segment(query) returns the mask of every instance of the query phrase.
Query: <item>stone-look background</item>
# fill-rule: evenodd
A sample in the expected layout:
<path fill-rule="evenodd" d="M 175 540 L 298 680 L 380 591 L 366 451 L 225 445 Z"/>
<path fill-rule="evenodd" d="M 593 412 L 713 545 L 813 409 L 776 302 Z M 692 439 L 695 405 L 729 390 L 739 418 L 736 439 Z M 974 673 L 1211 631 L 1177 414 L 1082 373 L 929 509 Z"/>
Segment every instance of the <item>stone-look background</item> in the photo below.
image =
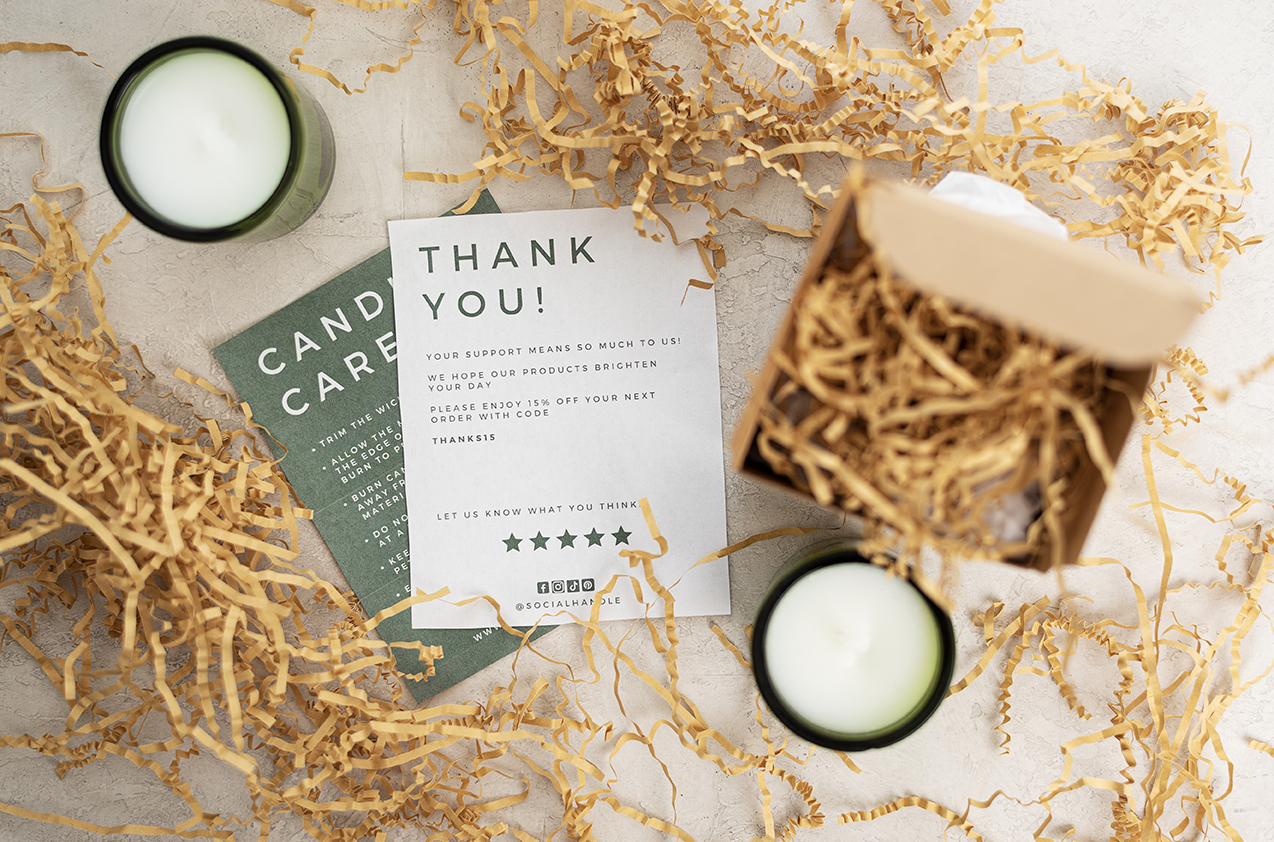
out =
<path fill-rule="evenodd" d="M 481 129 L 457 116 L 460 103 L 480 98 L 479 66 L 457 67 L 451 61 L 462 43 L 451 31 L 450 4 L 440 3 L 425 25 L 417 55 L 396 75 L 376 74 L 365 93 L 350 97 L 318 78 L 288 71 L 318 97 L 330 118 L 340 147 L 335 183 L 318 215 L 295 233 L 264 244 L 200 246 L 169 241 L 134 223 L 108 251 L 114 262 L 102 271 L 109 313 L 122 344 L 137 343 L 160 386 L 228 425 L 236 423 L 223 404 L 171 376 L 178 367 L 227 386 L 210 348 L 387 245 L 386 219 L 435 215 L 465 199 L 471 186 L 405 183 L 403 170 L 467 171 L 482 149 Z M 63 42 L 90 54 L 105 70 L 71 54 L 0 54 L 0 132 L 29 131 L 45 135 L 46 185 L 83 181 L 88 201 L 76 222 L 91 243 L 123 215 L 103 176 L 97 153 L 98 115 L 116 74 L 149 45 L 192 33 L 240 40 L 283 68 L 308 27 L 308 19 L 264 0 L 76 2 L 7 0 L 1 13 L 0 41 Z M 1227 122 L 1236 164 L 1253 144 L 1247 173 L 1256 187 L 1238 234 L 1269 231 L 1274 220 L 1274 77 L 1265 48 L 1274 36 L 1274 7 L 1263 0 L 1009 2 L 997 7 L 1000 25 L 1024 28 L 1032 55 L 1054 48 L 1109 82 L 1124 78 L 1150 107 L 1204 90 Z M 952 699 L 923 730 L 899 746 L 859 757 L 860 776 L 821 751 L 799 772 L 815 784 L 830 825 L 804 839 L 942 839 L 943 820 L 915 809 L 861 825 L 835 826 L 835 816 L 909 795 L 927 796 L 954 809 L 1003 789 L 1026 801 L 1041 793 L 1062 769 L 1058 743 L 1101 727 L 1114 668 L 1080 657 L 1072 665 L 1094 719 L 1080 724 L 1047 678 L 1018 677 L 1008 756 L 1000 756 L 995 672 Z M 804 261 L 810 244 L 730 216 L 721 235 L 729 260 L 718 288 L 723 418 L 730 434 Z M 0 800 L 35 810 L 63 812 L 103 825 L 177 822 L 185 816 L 182 803 L 128 763 L 108 758 L 59 782 L 50 759 L 0 750 Z M 1226 384 L 1274 351 L 1274 260 L 1268 243 L 1235 260 L 1224 276 L 1220 301 L 1197 322 L 1186 342 L 1209 364 L 1215 383 Z M 1274 404 L 1273 372 L 1265 374 L 1173 441 L 1193 462 L 1238 476 L 1254 496 L 1274 500 L 1274 441 L 1266 422 Z M 1274 681 L 1266 681 L 1227 712 L 1221 729 L 1236 774 L 1226 816 L 1249 841 L 1274 836 L 1274 759 L 1246 747 L 1249 738 L 1274 743 Z M 749 839 L 764 832 L 754 776 L 731 780 L 670 744 L 667 759 L 679 786 L 678 821 L 700 840 Z M 356 87 L 367 65 L 399 57 L 420 12 L 391 10 L 372 15 L 321 1 L 319 25 L 305 56 Z M 754 686 L 699 618 L 681 623 L 683 687 L 720 730 L 744 740 L 754 732 Z M 1120 485 L 1108 496 L 1084 553 L 1125 561 L 1153 599 L 1163 563 L 1157 535 L 1143 507 L 1144 481 L 1135 440 L 1119 464 Z M 997 566 L 965 565 L 953 581 L 961 676 L 980 656 L 982 642 L 970 616 L 996 600 L 1016 606 L 1059 591 L 1057 578 Z M 0 734 L 59 729 L 66 707 L 22 649 L 10 644 L 0 655 Z M 728 474 L 730 539 L 785 525 L 835 526 L 840 519 L 788 496 Z M 805 539 L 787 538 L 739 552 L 730 560 L 734 613 L 720 624 L 739 643 L 776 565 Z M 1176 558 L 1172 584 L 1215 577 L 1214 554 L 1222 532 L 1200 517 L 1170 515 Z M 1130 589 L 1114 570 L 1067 571 L 1065 591 L 1095 600 L 1087 615 L 1133 618 Z M 620 758 L 628 803 L 669 819 L 669 787 L 651 759 L 628 749 Z M 239 775 L 202 756 L 186 762 L 207 809 L 244 815 L 247 805 Z M 1079 840 L 1108 834 L 1107 793 L 1085 790 L 1056 800 L 1054 838 L 1077 826 Z M 805 206 L 794 186 L 769 179 L 736 199 L 744 212 L 798 227 L 808 224 Z M 1165 459 L 1156 472 L 1165 501 L 1215 514 L 1225 512 L 1228 488 L 1206 485 Z M 986 840 L 1027 840 L 1045 813 L 1002 798 L 971 815 Z M 41 155 L 33 140 L 0 139 L 0 181 L 5 205 L 27 198 Z M 539 178 L 521 185 L 497 181 L 491 189 L 505 212 L 567 207 L 573 196 L 560 180 Z M 1074 81 L 1045 62 L 998 82 L 997 98 L 1037 102 Z M 1177 620 L 1215 632 L 1233 616 L 1234 602 L 1209 591 L 1184 600 Z M 0 840 L 82 840 L 88 834 L 0 815 Z M 851 25 L 869 45 L 901 45 L 875 4 L 859 0 Z M 542 838 L 558 825 L 552 793 L 538 792 L 516 814 L 519 825 Z M 478 700 L 507 679 L 507 661 L 462 683 L 434 701 Z M 1114 776 L 1119 757 L 1108 742 L 1080 753 L 1073 775 Z M 696 65 L 698 44 L 684 27 L 659 41 L 660 60 Z M 306 529 L 300 544 L 304 561 L 330 579 L 341 576 L 313 529 Z M 1274 657 L 1268 624 L 1261 623 L 1245 653 L 1245 679 Z M 838 10 L 810 2 L 804 38 L 824 40 Z M 560 11 L 543 2 L 536 43 L 551 49 L 561 31 Z M 627 821 L 601 819 L 602 838 L 631 840 L 659 836 Z M 578 629 L 566 627 L 545 638 L 545 651 L 568 659 L 577 651 Z M 151 408 L 182 424 L 193 417 L 173 400 L 153 399 Z M 279 842 L 308 839 L 297 821 L 283 820 L 270 838 Z M 789 792 L 775 800 L 780 823 L 799 807 Z M 601 691 L 593 716 L 620 715 Z M 837 182 L 845 163 L 826 163 L 823 181 Z M 1249 520 L 1268 523 L 1269 506 L 1261 506 Z M 1205 294 L 1213 284 L 1205 275 L 1190 280 Z M 419 832 L 399 831 L 391 839 L 421 839 Z M 951 90 L 971 80 L 947 77 Z M 957 1 L 957 15 L 975 5 Z"/>

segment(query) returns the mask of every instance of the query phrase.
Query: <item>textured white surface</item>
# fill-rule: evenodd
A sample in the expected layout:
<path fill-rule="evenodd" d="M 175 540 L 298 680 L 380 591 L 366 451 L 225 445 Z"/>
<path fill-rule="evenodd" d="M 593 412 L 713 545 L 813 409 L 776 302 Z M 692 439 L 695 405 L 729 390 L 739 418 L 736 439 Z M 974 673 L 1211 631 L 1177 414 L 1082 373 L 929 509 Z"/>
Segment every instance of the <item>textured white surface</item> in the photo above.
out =
<path fill-rule="evenodd" d="M 203 415 L 230 420 L 223 404 L 170 376 L 179 367 L 226 386 L 210 348 L 386 245 L 386 219 L 435 215 L 466 198 L 469 187 L 404 183 L 403 170 L 466 171 L 482 151 L 481 129 L 456 114 L 461 103 L 479 97 L 478 69 L 451 64 L 461 42 L 450 30 L 450 10 L 431 13 L 415 58 L 396 75 L 377 74 L 364 94 L 350 96 L 288 68 L 287 53 L 302 41 L 308 19 L 263 0 L 97 3 L 9 0 L 3 7 L 3 40 L 68 43 L 107 68 L 68 54 L 0 54 L 0 130 L 43 133 L 48 162 L 43 185 L 83 181 L 88 200 L 77 221 L 86 240 L 94 240 L 123 215 L 105 183 L 97 156 L 97 118 L 115 74 L 153 43 L 186 34 L 211 34 L 244 42 L 304 84 L 327 110 L 339 145 L 335 183 L 319 214 L 291 235 L 268 243 L 201 246 L 168 241 L 134 223 L 109 251 L 114 263 L 102 273 L 109 312 L 122 344 L 137 343 L 160 383 Z M 1265 0 L 1009 2 L 998 6 L 999 24 L 1024 28 L 1033 55 L 1053 48 L 1110 82 L 1125 78 L 1150 106 L 1204 90 L 1227 122 L 1235 161 L 1254 150 L 1246 172 L 1256 187 L 1238 234 L 1268 231 L 1274 218 L 1274 156 L 1270 155 L 1274 81 L 1266 49 L 1274 35 L 1274 6 Z M 1086 676 L 1080 662 L 1079 700 L 1094 710 L 1094 720 L 1081 724 L 1046 678 L 1019 676 L 1008 755 L 999 750 L 997 676 L 989 674 L 946 703 L 928 726 L 900 745 L 857 758 L 864 773 L 855 776 L 836 758 L 819 751 L 800 772 L 817 785 L 830 826 L 797 838 L 852 840 L 940 839 L 944 820 L 913 810 L 861 825 L 835 826 L 835 816 L 909 795 L 926 796 L 961 811 L 968 799 L 987 799 L 1000 788 L 1028 801 L 1062 771 L 1058 743 L 1099 727 L 1106 712 L 1098 692 L 1117 678 L 1101 661 Z M 731 216 L 721 226 L 729 262 L 717 292 L 724 428 L 731 432 L 808 251 L 808 244 Z M 58 781 L 51 760 L 0 749 L 0 800 L 36 810 L 63 811 L 99 823 L 172 823 L 184 818 L 183 805 L 126 762 L 105 761 Z M 1274 350 L 1274 260 L 1268 243 L 1235 260 L 1224 274 L 1219 302 L 1197 321 L 1187 341 L 1208 364 L 1215 382 L 1227 385 Z M 1266 373 L 1172 441 L 1190 461 L 1238 477 L 1255 497 L 1274 500 L 1274 441 L 1267 428 L 1274 401 L 1274 373 Z M 1274 744 L 1274 688 L 1266 680 L 1227 711 L 1220 728 L 1235 774 L 1226 816 L 1247 840 L 1274 839 L 1274 758 L 1247 748 L 1249 738 Z M 669 765 L 679 783 L 678 822 L 700 840 L 749 839 L 764 832 L 754 778 L 727 778 L 667 742 Z M 743 739 L 755 730 L 754 688 L 701 619 L 681 623 L 683 687 L 723 733 Z M 1135 440 L 1118 466 L 1119 483 L 1104 503 L 1085 554 L 1123 559 L 1151 597 L 1157 592 L 1164 557 L 1144 508 L 1144 480 Z M 305 57 L 356 84 L 367 65 L 399 56 L 420 13 L 394 10 L 373 15 L 326 3 Z M 1005 567 L 965 565 L 954 582 L 960 676 L 978 660 L 982 639 L 970 616 L 996 600 L 1016 606 L 1060 591 L 1057 579 Z M 59 695 L 20 648 L 8 645 L 0 655 L 0 733 L 58 730 L 66 712 Z M 836 516 L 731 474 L 727 476 L 730 539 L 785 525 L 836 525 Z M 777 564 L 803 540 L 788 538 L 739 551 L 730 561 L 734 614 L 721 626 L 738 643 Z M 1215 578 L 1214 554 L 1222 531 L 1200 517 L 1169 515 L 1175 561 L 1171 585 Z M 1065 590 L 1093 600 L 1087 615 L 1133 619 L 1131 592 L 1123 576 L 1109 569 L 1066 572 Z M 197 793 L 211 811 L 245 814 L 248 806 L 241 779 L 207 755 L 187 761 Z M 1207 485 L 1166 458 L 1155 463 L 1164 500 L 1215 515 L 1227 510 L 1228 487 Z M 1106 793 L 1084 791 L 1057 799 L 1051 837 L 1075 826 L 1078 839 L 1106 838 L 1110 819 Z M 1045 817 L 1043 809 L 1002 798 L 971 815 L 986 840 L 1027 840 Z M 671 818 L 668 786 L 655 762 L 636 752 L 622 756 L 625 799 L 642 809 Z M 799 227 L 806 223 L 805 207 L 792 186 L 769 181 L 738 196 L 741 211 Z M 0 179 L 6 204 L 25 198 L 41 162 L 36 142 L 0 139 Z M 491 189 L 505 212 L 567 207 L 573 196 L 560 180 L 538 178 L 520 186 L 498 181 Z M 1185 598 L 1176 619 L 1215 633 L 1237 607 L 1221 591 L 1206 591 Z M 1004 82 L 999 96 L 1033 101 L 1058 88 L 1056 68 L 1045 61 Z M 83 840 L 86 833 L 0 816 L 0 840 Z M 518 815 L 524 829 L 543 838 L 557 827 L 553 794 L 536 791 Z M 869 43 L 895 44 L 875 5 L 859 0 L 853 24 Z M 1120 758 L 1107 743 L 1077 755 L 1075 775 L 1111 776 Z M 496 667 L 460 684 L 436 701 L 480 698 L 507 678 Z M 1244 680 L 1274 657 L 1268 625 L 1260 624 L 1244 654 Z M 314 531 L 303 533 L 302 555 L 316 570 L 339 581 L 339 573 Z M 694 64 L 693 34 L 682 29 L 660 44 L 660 58 Z M 652 839 L 659 835 L 622 820 L 600 822 L 600 839 Z M 811 6 L 806 37 L 815 38 L 836 20 L 837 9 Z M 545 639 L 548 653 L 569 657 L 579 632 L 564 628 Z M 539 35 L 548 44 L 561 32 L 560 10 L 542 7 Z M 150 407 L 178 422 L 192 423 L 191 411 L 156 397 Z M 308 838 L 297 822 L 281 821 L 270 838 L 278 842 Z M 775 799 L 779 821 L 795 814 L 800 803 L 789 793 Z M 1268 524 L 1272 512 L 1264 505 L 1248 514 L 1250 522 Z M 594 715 L 619 712 L 597 691 Z M 1191 278 L 1203 295 L 1212 288 L 1211 278 Z M 835 181 L 845 165 L 833 161 L 825 180 Z M 420 839 L 422 835 L 398 831 L 390 839 Z"/>

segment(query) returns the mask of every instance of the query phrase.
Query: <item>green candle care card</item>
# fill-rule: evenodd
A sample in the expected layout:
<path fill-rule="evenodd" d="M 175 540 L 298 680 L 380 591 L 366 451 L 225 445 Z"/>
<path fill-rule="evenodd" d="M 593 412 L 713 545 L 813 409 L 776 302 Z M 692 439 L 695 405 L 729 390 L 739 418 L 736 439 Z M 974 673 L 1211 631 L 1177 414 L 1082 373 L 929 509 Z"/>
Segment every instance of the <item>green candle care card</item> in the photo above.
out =
<path fill-rule="evenodd" d="M 449 598 L 413 607 L 414 626 L 463 628 L 490 625 L 497 617 L 490 596 L 511 625 L 557 624 L 588 616 L 596 600 L 603 620 L 662 613 L 662 606 L 647 607 L 627 580 L 604 592 L 615 574 L 643 575 L 620 552 L 629 549 L 662 552 L 645 521 L 639 501 L 646 499 L 669 549 L 652 562 L 661 583 L 674 586 L 675 614 L 729 614 L 728 568 L 724 560 L 697 566 L 694 562 L 726 545 L 723 451 L 714 293 L 690 282 L 706 273 L 696 245 L 641 237 L 628 210 L 590 209 L 390 222 L 413 587 L 430 593 L 448 587 Z M 643 584 L 642 599 L 658 598 Z"/>
<path fill-rule="evenodd" d="M 305 505 L 314 510 L 314 523 L 366 611 L 373 615 L 410 595 L 408 526 L 398 389 L 398 342 L 395 336 L 390 251 L 385 249 L 215 348 L 214 353 L 241 397 L 251 405 L 254 416 L 288 451 L 281 465 Z M 414 641 L 443 648 L 443 657 L 434 661 L 435 674 L 426 681 L 407 682 L 418 701 L 443 690 L 517 649 L 519 639 L 496 628 L 414 628 L 406 611 L 380 624 L 379 632 L 386 641 Z M 393 650 L 402 673 L 424 673 L 426 668 L 408 649 Z M 485 191 L 469 214 L 499 214 L 495 201 Z"/>

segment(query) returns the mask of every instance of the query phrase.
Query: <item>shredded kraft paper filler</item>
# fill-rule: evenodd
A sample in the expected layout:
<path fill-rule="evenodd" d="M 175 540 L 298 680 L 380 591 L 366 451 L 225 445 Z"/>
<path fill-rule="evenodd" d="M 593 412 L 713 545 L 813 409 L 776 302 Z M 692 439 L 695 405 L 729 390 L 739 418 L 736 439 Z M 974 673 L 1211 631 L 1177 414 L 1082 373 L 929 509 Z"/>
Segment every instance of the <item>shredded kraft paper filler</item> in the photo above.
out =
<path fill-rule="evenodd" d="M 1269 366 L 1257 359 L 1237 382 L 1215 383 L 1190 347 L 1172 347 L 1142 393 L 1121 396 L 1136 412 L 1124 459 L 1139 462 L 1146 482 L 1133 512 L 1146 521 L 1159 566 L 1085 555 L 1066 567 L 1062 597 L 952 606 L 957 626 L 980 638 L 981 655 L 950 688 L 950 696 L 993 682 L 995 738 L 1007 763 L 1015 748 L 1016 695 L 1029 676 L 1050 682 L 1079 734 L 1056 747 L 1061 773 L 1043 788 L 999 790 L 955 804 L 907 793 L 867 803 L 853 789 L 871 771 L 861 758 L 795 745 L 759 701 L 742 717 L 724 716 L 684 689 L 674 583 L 659 581 L 659 511 L 643 508 L 648 550 L 623 550 L 631 571 L 598 590 L 627 589 L 653 606 L 645 621 L 610 625 L 582 615 L 578 649 L 567 664 L 528 638 L 486 699 L 415 707 L 395 668 L 394 653 L 408 647 L 425 666 L 446 653 L 379 637 L 380 622 L 447 593 L 418 594 L 370 618 L 346 589 L 311 572 L 295 550 L 307 511 L 261 443 L 267 434 L 199 372 L 175 376 L 223 396 L 242 421 L 233 429 L 207 418 L 194 433 L 141 407 L 163 379 L 146 368 L 146 347 L 121 344 L 106 317 L 112 245 L 132 221 L 90 233 L 75 223 L 86 192 L 80 184 L 47 186 L 36 173 L 34 195 L 7 199 L 0 245 L 4 379 L 0 485 L 6 516 L 0 540 L 0 646 L 19 649 L 68 705 L 62 731 L 0 735 L 0 746 L 52 759 L 65 779 L 108 757 L 135 766 L 186 806 L 187 817 L 171 825 L 100 825 L 69 807 L 64 815 L 0 802 L 0 813 L 92 833 L 192 839 L 270 839 L 272 826 L 295 819 L 313 839 L 615 839 L 642 827 L 681 840 L 719 838 L 692 819 L 705 792 L 671 771 L 696 767 L 711 780 L 745 782 L 755 805 L 755 838 L 799 839 L 828 824 L 872 823 L 904 810 L 932 813 L 936 837 L 982 839 L 980 817 L 1011 808 L 1031 818 L 1024 839 L 1078 839 L 1066 814 L 1076 792 L 1100 793 L 1112 840 L 1244 839 L 1225 812 L 1238 753 L 1274 755 L 1258 738 L 1239 745 L 1221 739 L 1219 720 L 1274 664 L 1244 662 L 1244 640 L 1274 631 L 1260 601 L 1274 558 L 1267 503 L 1220 466 L 1194 464 L 1173 436 L 1207 434 L 1207 408 L 1233 397 Z M 452 19 L 456 63 L 480 67 L 481 86 L 458 110 L 487 136 L 470 172 L 404 171 L 405 181 L 486 185 L 548 176 L 608 206 L 630 205 L 638 228 L 663 204 L 704 206 L 715 221 L 739 214 L 731 196 L 760 184 L 792 184 L 804 195 L 809 223 L 756 219 L 748 223 L 791 237 L 817 237 L 842 187 L 820 176 L 829 160 L 932 185 L 948 172 L 982 172 L 1063 220 L 1071 240 L 1096 240 L 1157 272 L 1184 268 L 1207 279 L 1200 320 L 1221 293 L 1224 267 L 1261 238 L 1242 235 L 1245 154 L 1204 95 L 1151 107 L 1126 82 L 1104 83 L 1040 43 L 1048 37 L 998 25 L 992 0 L 957 16 L 944 0 L 869 0 L 891 23 L 897 39 L 879 47 L 856 38 L 846 1 L 831 40 L 805 40 L 797 2 L 750 9 L 725 3 L 546 4 L 341 1 L 368 14 L 397 10 Z M 1101 363 L 901 284 L 868 255 L 848 271 L 830 270 L 801 303 L 792 340 L 773 361 L 815 399 L 803 425 L 782 410 L 767 415 L 766 459 L 820 502 L 852 511 L 874 541 L 963 557 L 1007 558 L 1034 549 L 1055 524 L 1070 468 L 1083 455 L 1109 476 L 1114 467 L 1091 428 L 1101 401 L 1112 399 Z M 360 95 L 412 59 L 422 40 L 417 27 L 404 54 L 346 79 L 306 57 L 327 10 L 288 0 L 272 2 L 308 19 L 306 35 L 285 58 L 310 81 Z M 1014 542 L 985 537 L 989 482 L 1036 488 L 1041 518 Z M 193 769 L 213 758 L 242 780 L 244 810 L 205 805 Z M 1155 478 L 1180 471 L 1228 494 L 1228 512 L 1206 513 L 1192 501 L 1161 498 Z M 1050 70 L 1057 90 L 1033 103 L 999 97 L 995 76 L 1027 68 Z M 665 29 L 693 31 L 703 54 L 693 69 L 666 62 L 659 45 Z M 721 670 L 747 676 L 747 639 L 712 623 Z M 667 780 L 664 804 L 631 797 L 623 772 L 628 763 Z M 1122 594 L 1132 613 L 1100 617 L 1084 596 L 1085 575 Z M 1174 542 L 1169 515 L 1209 521 L 1215 544 L 1185 549 Z M 1212 579 L 1176 585 L 1173 553 L 1215 554 Z M 855 383 L 825 348 L 865 325 Z M 8 42 L 0 53 L 73 53 L 91 73 L 93 58 L 75 44 Z M 1191 622 L 1188 608 L 1200 592 L 1225 594 L 1223 622 Z M 815 531 L 800 525 L 751 536 L 698 562 L 712 565 L 754 543 Z M 711 285 L 729 257 L 712 232 L 698 241 Z M 897 416 L 898 405 L 943 400 L 945 420 Z M 819 788 L 806 772 L 834 756 L 843 786 Z M 929 579 L 910 569 L 939 598 L 960 575 L 953 562 Z M 542 833 L 520 812 L 548 804 L 553 817 Z M 867 455 L 854 429 L 890 430 Z M 0 144 L 43 144 L 39 135 L 13 131 Z M 589 713 L 604 703 L 624 712 L 619 721 Z M 934 530 L 935 510 L 952 530 Z"/>

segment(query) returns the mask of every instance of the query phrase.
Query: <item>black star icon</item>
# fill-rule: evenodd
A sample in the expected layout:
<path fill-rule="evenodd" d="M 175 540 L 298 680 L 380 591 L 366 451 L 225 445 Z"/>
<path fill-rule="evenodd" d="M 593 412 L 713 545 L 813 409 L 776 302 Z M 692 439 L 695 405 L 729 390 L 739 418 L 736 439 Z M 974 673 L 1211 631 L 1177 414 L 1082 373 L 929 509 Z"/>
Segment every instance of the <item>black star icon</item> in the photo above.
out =
<path fill-rule="evenodd" d="M 601 546 L 601 541 L 604 536 L 594 528 L 591 532 L 584 535 L 588 540 L 590 546 L 595 546 L 593 545 Z"/>
<path fill-rule="evenodd" d="M 537 532 L 536 536 L 530 539 L 534 546 L 534 550 L 543 549 L 547 549 L 547 543 L 549 539 L 548 537 L 542 535 L 542 533 Z"/>
<path fill-rule="evenodd" d="M 512 532 L 508 539 L 502 539 L 506 546 L 506 552 L 513 551 L 520 551 L 519 543 L 523 539 L 518 539 Z"/>
<path fill-rule="evenodd" d="M 631 533 L 624 530 L 622 526 L 617 530 L 619 531 L 612 533 L 617 546 L 620 543 L 629 544 L 628 539 Z"/>
<path fill-rule="evenodd" d="M 573 542 L 577 536 L 573 535 L 568 531 L 564 531 L 562 535 L 557 538 L 561 543 L 561 547 L 574 546 Z"/>

